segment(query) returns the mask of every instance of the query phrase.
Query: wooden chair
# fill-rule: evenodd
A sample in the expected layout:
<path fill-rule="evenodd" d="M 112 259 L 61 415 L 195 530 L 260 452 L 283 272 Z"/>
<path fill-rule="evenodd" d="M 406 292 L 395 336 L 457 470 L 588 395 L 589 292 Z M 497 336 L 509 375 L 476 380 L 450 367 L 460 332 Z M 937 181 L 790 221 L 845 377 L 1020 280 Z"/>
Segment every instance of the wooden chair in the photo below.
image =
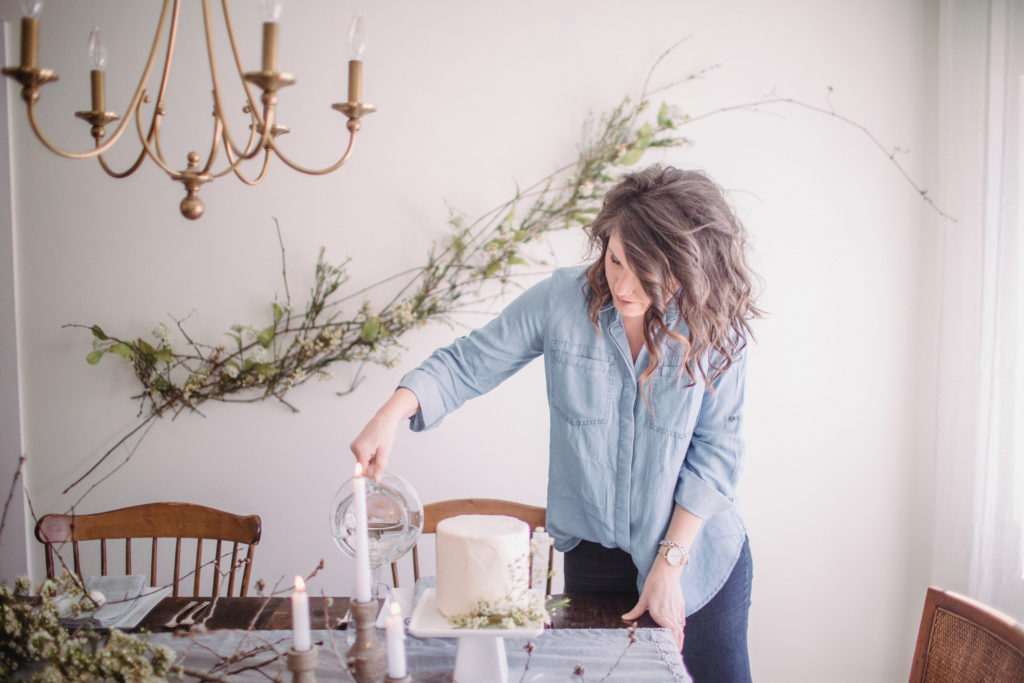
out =
<path fill-rule="evenodd" d="M 929 587 L 927 593 L 910 676 L 910 683 L 1007 683 L 1024 681 L 1024 626 L 992 608 L 958 594 Z"/>
<path fill-rule="evenodd" d="M 456 499 L 432 503 L 424 505 L 424 522 L 422 533 L 436 534 L 437 523 L 441 520 L 458 515 L 471 514 L 505 515 L 519 519 L 529 525 L 531 532 L 538 527 L 544 527 L 546 523 L 546 509 L 542 507 L 532 506 L 504 500 L 472 498 L 468 499 Z M 413 572 L 414 580 L 420 578 L 418 551 L 415 545 L 412 550 Z M 551 573 L 553 562 L 553 548 L 549 551 L 546 593 L 551 594 Z M 395 587 L 399 586 L 397 563 L 393 562 L 391 566 L 393 583 Z"/>
<path fill-rule="evenodd" d="M 158 559 L 158 539 L 174 539 L 173 596 L 179 596 L 179 585 L 186 582 L 189 575 L 181 575 L 183 539 L 196 539 L 193 588 L 192 595 L 201 596 L 200 579 L 204 565 L 212 565 L 213 573 L 210 597 L 220 593 L 222 575 L 221 561 L 227 554 L 222 552 L 222 543 L 232 543 L 230 562 L 224 573 L 229 577 L 226 596 L 235 595 L 236 573 L 242 569 L 237 596 L 247 596 L 254 548 L 261 538 L 261 518 L 256 515 L 242 516 L 194 504 L 174 502 L 165 502 L 140 505 L 94 514 L 48 514 L 39 519 L 35 529 L 36 538 L 45 545 L 47 577 L 55 578 L 63 561 L 59 556 L 61 547 L 71 543 L 74 572 L 84 580 L 79 542 L 99 540 L 100 575 L 108 574 L 107 541 L 124 539 L 124 574 L 132 574 L 132 539 L 151 539 L 149 580 L 151 586 L 159 586 L 157 575 Z M 204 564 L 202 549 L 204 539 L 216 542 L 214 556 Z M 240 545 L 248 545 L 244 558 L 239 558 Z"/>

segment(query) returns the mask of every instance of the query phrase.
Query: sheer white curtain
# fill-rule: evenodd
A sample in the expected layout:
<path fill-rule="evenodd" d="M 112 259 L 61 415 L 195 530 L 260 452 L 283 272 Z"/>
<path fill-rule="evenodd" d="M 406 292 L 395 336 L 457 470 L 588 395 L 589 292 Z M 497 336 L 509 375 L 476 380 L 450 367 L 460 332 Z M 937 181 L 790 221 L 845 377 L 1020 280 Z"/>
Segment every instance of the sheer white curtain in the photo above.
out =
<path fill-rule="evenodd" d="M 936 584 L 966 593 L 1024 620 L 1024 335 L 1024 226 L 1019 208 L 1023 179 L 1020 148 L 1024 121 L 1024 5 L 1014 0 L 945 0 L 940 7 L 940 141 L 939 170 L 943 196 L 948 196 L 957 222 L 942 224 L 941 286 L 935 476 L 935 522 L 933 572 Z"/>

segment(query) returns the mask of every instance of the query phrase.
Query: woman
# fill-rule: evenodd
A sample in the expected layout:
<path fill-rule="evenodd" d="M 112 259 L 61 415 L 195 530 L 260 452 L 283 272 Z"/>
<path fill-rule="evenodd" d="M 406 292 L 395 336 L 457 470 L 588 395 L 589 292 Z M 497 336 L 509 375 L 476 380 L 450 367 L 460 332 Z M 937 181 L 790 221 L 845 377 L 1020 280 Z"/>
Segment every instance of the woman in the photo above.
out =
<path fill-rule="evenodd" d="M 379 477 L 385 469 L 399 422 L 410 417 L 412 430 L 429 429 L 468 399 L 492 389 L 536 356 L 543 355 L 551 417 L 547 525 L 564 557 L 566 592 L 637 590 L 638 602 L 623 618 L 632 621 L 648 610 L 655 621 L 673 632 L 694 680 L 749 681 L 746 634 L 752 570 L 745 528 L 735 504 L 734 492 L 745 452 L 740 432 L 749 321 L 758 315 L 744 254 L 745 232 L 717 185 L 702 173 L 656 166 L 624 177 L 607 195 L 601 211 L 587 231 L 592 247 L 601 254 L 591 265 L 562 269 L 525 292 L 490 323 L 435 353 L 401 380 L 397 390 L 350 445 L 365 469 Z"/>

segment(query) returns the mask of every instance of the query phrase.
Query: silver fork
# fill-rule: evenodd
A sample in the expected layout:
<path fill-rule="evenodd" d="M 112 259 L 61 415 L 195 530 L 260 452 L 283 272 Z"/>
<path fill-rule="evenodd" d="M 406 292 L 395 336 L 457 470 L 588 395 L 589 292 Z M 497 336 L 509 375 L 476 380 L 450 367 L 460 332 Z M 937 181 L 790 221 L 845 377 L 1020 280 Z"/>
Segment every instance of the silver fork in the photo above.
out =
<path fill-rule="evenodd" d="M 199 603 L 196 601 L 191 601 L 183 608 L 168 620 L 168 622 L 164 624 L 164 627 L 173 629 L 178 625 L 178 621 L 181 616 Z"/>
<path fill-rule="evenodd" d="M 212 604 L 208 601 L 202 602 L 177 623 L 179 627 L 190 627 L 196 623 L 196 617 Z"/>

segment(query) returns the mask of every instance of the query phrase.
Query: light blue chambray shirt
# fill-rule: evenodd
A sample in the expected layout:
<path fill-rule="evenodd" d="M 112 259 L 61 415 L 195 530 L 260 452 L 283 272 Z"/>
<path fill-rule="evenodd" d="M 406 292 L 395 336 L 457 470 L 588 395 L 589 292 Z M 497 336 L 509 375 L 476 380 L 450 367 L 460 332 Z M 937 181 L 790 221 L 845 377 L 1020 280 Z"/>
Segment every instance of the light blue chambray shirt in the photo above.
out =
<path fill-rule="evenodd" d="M 688 615 L 705 605 L 725 583 L 739 555 L 747 531 L 735 504 L 735 489 L 745 452 L 740 432 L 746 355 L 742 353 L 709 391 L 699 376 L 695 386 L 678 377 L 683 355 L 668 344 L 650 382 L 653 416 L 640 392 L 638 380 L 650 357 L 644 347 L 634 365 L 619 313 L 610 303 L 599 312 L 599 333 L 587 313 L 584 266 L 560 269 L 522 294 L 490 323 L 434 353 L 421 365 L 404 376 L 399 384 L 416 393 L 421 409 L 409 422 L 415 432 L 433 427 L 465 401 L 490 390 L 539 355 L 543 355 L 550 414 L 550 456 L 546 523 L 559 551 L 569 551 L 583 539 L 629 552 L 639 572 L 637 589 L 641 591 L 676 503 L 705 520 L 690 551 L 691 565 L 680 575 Z M 665 318 L 670 327 L 679 317 L 673 306 Z M 684 323 L 675 328 L 686 336 Z"/>

